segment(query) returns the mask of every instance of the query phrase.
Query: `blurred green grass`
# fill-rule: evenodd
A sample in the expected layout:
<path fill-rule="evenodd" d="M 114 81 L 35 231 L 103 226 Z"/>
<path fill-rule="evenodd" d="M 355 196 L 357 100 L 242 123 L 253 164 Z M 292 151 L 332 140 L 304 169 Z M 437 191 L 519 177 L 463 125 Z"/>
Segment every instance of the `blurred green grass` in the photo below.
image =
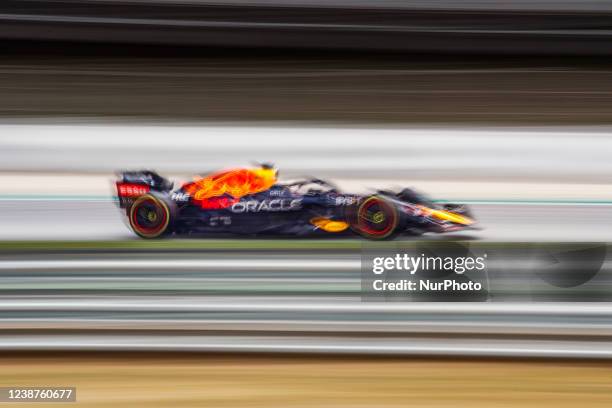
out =
<path fill-rule="evenodd" d="M 360 250 L 364 240 L 352 239 L 341 240 L 335 239 L 331 240 L 253 239 L 182 239 L 148 240 L 133 239 L 134 240 L 101 241 L 97 240 L 85 241 L 0 241 L 0 251 L 57 250 L 176 250 L 313 250 Z"/>

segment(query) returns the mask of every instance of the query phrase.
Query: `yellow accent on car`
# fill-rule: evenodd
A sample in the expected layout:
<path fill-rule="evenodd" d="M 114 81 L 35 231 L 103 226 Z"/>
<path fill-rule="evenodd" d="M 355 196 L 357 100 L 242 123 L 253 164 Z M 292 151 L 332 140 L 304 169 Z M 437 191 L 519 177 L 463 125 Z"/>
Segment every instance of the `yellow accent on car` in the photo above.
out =
<path fill-rule="evenodd" d="M 342 221 L 336 221 L 323 217 L 311 218 L 310 223 L 313 225 L 327 232 L 333 232 L 331 233 L 341 232 L 349 228 L 349 224 Z"/>
<path fill-rule="evenodd" d="M 444 210 L 440 210 L 430 209 L 430 213 L 429 215 L 440 220 L 449 221 L 457 224 L 466 225 L 471 225 L 475 223 L 475 221 L 468 217 L 458 214 Z"/>

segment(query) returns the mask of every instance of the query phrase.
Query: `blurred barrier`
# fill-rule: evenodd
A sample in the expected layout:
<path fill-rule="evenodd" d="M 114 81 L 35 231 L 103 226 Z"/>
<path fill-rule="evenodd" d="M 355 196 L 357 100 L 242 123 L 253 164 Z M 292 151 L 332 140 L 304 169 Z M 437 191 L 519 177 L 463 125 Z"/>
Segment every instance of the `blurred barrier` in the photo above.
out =
<path fill-rule="evenodd" d="M 28 40 L 70 40 L 130 43 L 259 47 L 286 47 L 381 50 L 516 53 L 610 54 L 610 32 L 606 26 L 611 7 L 608 2 L 546 1 L 500 3 L 495 1 L 386 1 L 369 2 L 361 0 L 305 1 L 258 0 L 240 1 L 162 1 L 156 0 L 123 2 L 98 0 L 81 2 L 33 0 L 28 2 L 7 0 L 0 7 L 0 38 Z"/>
<path fill-rule="evenodd" d="M 177 47 L 157 53 L 143 46 L 125 48 L 43 44 L 33 51 L 16 45 L 16 55 L 7 54 L 0 64 L 0 115 L 6 121 L 34 124 L 94 124 L 111 120 L 123 123 L 143 120 L 154 126 L 160 120 L 186 124 L 198 122 L 233 123 L 275 122 L 292 123 L 298 127 L 304 123 L 319 124 L 352 124 L 353 128 L 375 124 L 458 125 L 574 125 L 576 130 L 594 125 L 609 125 L 612 114 L 612 77 L 607 59 L 466 56 L 436 57 L 404 53 L 399 55 L 323 53 L 243 52 L 195 49 L 183 56 L 173 54 Z M 146 160 L 148 142 L 146 138 L 135 155 Z M 248 160 L 278 160 L 268 157 L 248 157 Z M 349 145 L 344 144 L 341 150 L 350 155 Z M 285 145 L 289 133 L 278 142 Z M 258 144 L 250 141 L 247 147 L 256 148 Z M 86 140 L 89 134 L 82 132 L 79 137 Z M 102 137 L 112 137 L 114 132 L 107 132 Z M 25 51 L 36 58 L 21 56 Z M 497 151 L 497 158 L 508 158 Z M 0 138 L 8 133 L 3 129 Z"/>

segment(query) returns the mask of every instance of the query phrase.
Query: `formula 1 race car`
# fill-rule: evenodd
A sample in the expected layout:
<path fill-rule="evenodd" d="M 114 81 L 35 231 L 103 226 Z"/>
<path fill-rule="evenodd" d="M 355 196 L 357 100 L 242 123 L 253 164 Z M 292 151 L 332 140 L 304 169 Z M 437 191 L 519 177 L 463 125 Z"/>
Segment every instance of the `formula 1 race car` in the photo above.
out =
<path fill-rule="evenodd" d="M 380 191 L 371 195 L 345 194 L 331 183 L 314 178 L 284 184 L 277 182 L 277 170 L 270 165 L 263 165 L 258 168 L 249 169 L 243 168 L 223 171 L 203 176 L 174 189 L 173 183 L 152 171 L 121 172 L 116 183 L 119 205 L 126 213 L 131 228 L 139 237 L 154 238 L 172 234 L 205 234 L 216 233 L 262 235 L 288 235 L 299 236 L 316 234 L 327 235 L 356 233 L 369 239 L 387 239 L 400 234 L 419 235 L 428 232 L 440 233 L 474 228 L 475 222 L 467 206 L 454 204 L 438 205 L 409 188 L 398 192 Z"/>

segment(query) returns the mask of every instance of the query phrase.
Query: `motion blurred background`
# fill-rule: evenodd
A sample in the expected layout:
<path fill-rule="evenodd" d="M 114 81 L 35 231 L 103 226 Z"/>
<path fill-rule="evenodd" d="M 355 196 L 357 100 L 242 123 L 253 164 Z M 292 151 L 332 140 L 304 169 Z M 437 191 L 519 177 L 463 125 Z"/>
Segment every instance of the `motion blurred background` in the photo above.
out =
<path fill-rule="evenodd" d="M 194 174 L 261 161 L 276 163 L 283 179 L 307 175 L 330 179 L 351 192 L 411 185 L 441 201 L 458 201 L 472 205 L 484 231 L 421 239 L 482 245 L 490 251 L 565 243 L 589 249 L 593 242 L 610 242 L 612 123 L 612 1 L 324 0 L 3 0 L 0 9 L 0 386 L 76 386 L 78 406 L 121 406 L 472 406 L 477 399 L 489 406 L 607 406 L 611 405 L 612 307 L 607 244 L 603 244 L 603 271 L 572 269 L 573 286 L 557 287 L 515 260 L 487 277 L 489 291 L 481 303 L 426 302 L 367 304 L 360 299 L 360 240 L 189 239 L 146 242 L 137 240 L 122 222 L 111 188 L 116 170 L 151 168 L 175 180 L 186 180 Z"/>

